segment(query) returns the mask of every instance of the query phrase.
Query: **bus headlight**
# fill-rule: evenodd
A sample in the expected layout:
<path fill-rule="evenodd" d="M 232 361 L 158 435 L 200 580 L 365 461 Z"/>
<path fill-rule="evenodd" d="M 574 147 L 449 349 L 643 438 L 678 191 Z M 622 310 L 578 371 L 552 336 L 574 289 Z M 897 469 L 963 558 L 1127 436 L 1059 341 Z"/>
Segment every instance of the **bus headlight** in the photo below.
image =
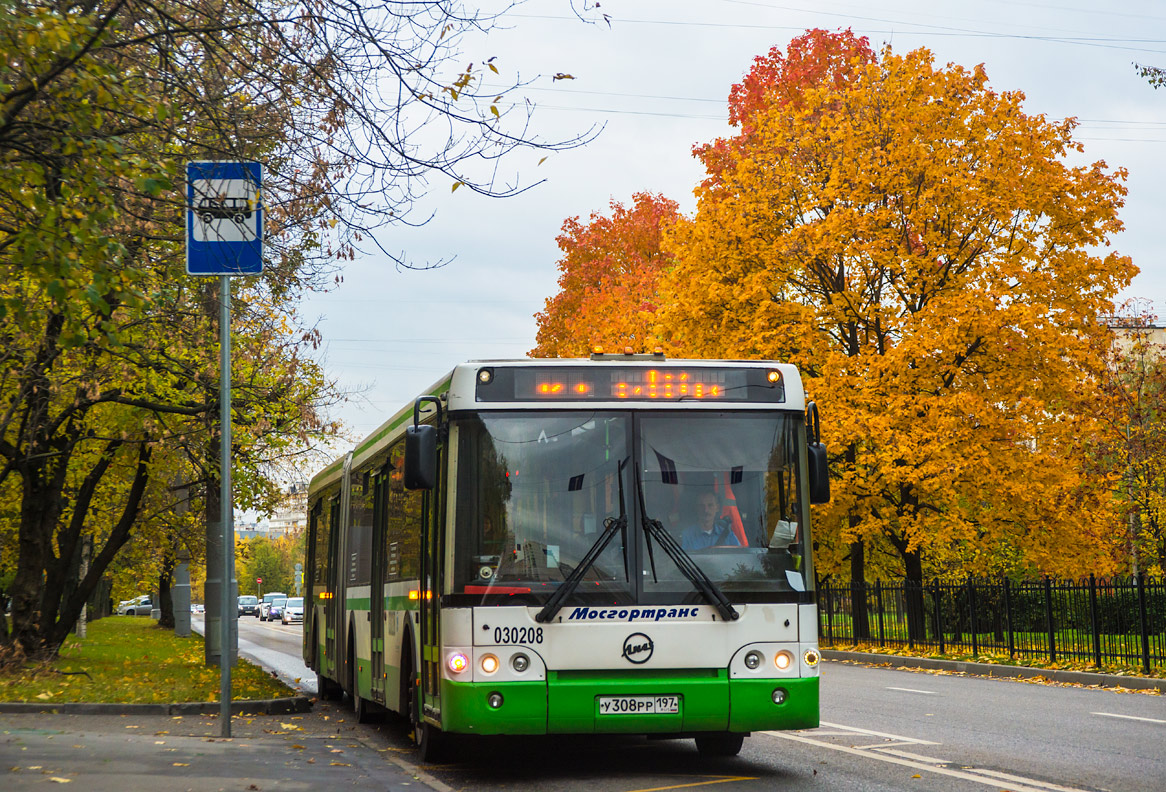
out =
<path fill-rule="evenodd" d="M 744 663 L 747 668 L 751 670 L 757 669 L 761 664 L 763 658 L 761 653 L 753 649 L 744 656 Z"/>
<path fill-rule="evenodd" d="M 793 657 L 791 653 L 785 650 L 781 650 L 776 654 L 774 662 L 777 668 L 784 671 L 792 665 Z"/>
<path fill-rule="evenodd" d="M 787 696 L 787 691 L 781 688 L 775 688 L 772 693 L 772 700 L 775 705 L 779 705 L 783 704 Z"/>
<path fill-rule="evenodd" d="M 513 656 L 511 660 L 511 664 L 514 671 L 521 673 L 525 672 L 530 667 L 530 659 L 525 654 L 519 653 Z"/>
<path fill-rule="evenodd" d="M 468 657 L 463 652 L 456 652 L 448 656 L 447 665 L 451 673 L 460 674 L 467 670 L 469 663 Z"/>
<path fill-rule="evenodd" d="M 496 691 L 490 693 L 487 700 L 489 707 L 493 709 L 498 709 L 503 705 L 504 701 L 502 694 Z"/>
<path fill-rule="evenodd" d="M 804 661 L 807 666 L 812 667 L 816 666 L 820 661 L 821 657 L 819 651 L 815 648 L 808 648 L 804 654 Z"/>
<path fill-rule="evenodd" d="M 492 654 L 486 654 L 481 657 L 480 662 L 480 666 L 482 671 L 487 674 L 493 674 L 498 670 L 499 664 L 498 658 Z"/>

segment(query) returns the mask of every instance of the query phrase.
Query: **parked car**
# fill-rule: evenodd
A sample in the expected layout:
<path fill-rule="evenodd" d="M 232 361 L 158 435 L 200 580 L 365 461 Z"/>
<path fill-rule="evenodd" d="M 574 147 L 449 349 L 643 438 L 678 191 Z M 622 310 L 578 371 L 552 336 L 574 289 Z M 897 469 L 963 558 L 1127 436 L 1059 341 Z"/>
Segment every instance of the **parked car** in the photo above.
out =
<path fill-rule="evenodd" d="M 205 608 L 204 604 L 200 603 L 191 603 L 191 613 L 205 613 Z"/>
<path fill-rule="evenodd" d="M 118 615 L 150 615 L 153 605 L 151 595 L 143 595 L 134 599 L 120 602 L 118 610 Z"/>
<path fill-rule="evenodd" d="M 264 595 L 256 613 L 261 621 L 266 621 L 268 617 L 267 611 L 273 601 L 277 599 L 286 598 L 286 594 L 282 592 L 270 592 Z"/>
<path fill-rule="evenodd" d="M 282 611 L 288 599 L 284 597 L 273 600 L 268 607 L 267 619 L 270 621 L 281 619 Z"/>
<path fill-rule="evenodd" d="M 281 623 L 286 625 L 296 622 L 302 622 L 304 614 L 304 597 L 289 597 L 281 611 Z"/>
<path fill-rule="evenodd" d="M 238 616 L 249 615 L 258 615 L 258 598 L 253 595 L 242 595 L 238 597 Z"/>

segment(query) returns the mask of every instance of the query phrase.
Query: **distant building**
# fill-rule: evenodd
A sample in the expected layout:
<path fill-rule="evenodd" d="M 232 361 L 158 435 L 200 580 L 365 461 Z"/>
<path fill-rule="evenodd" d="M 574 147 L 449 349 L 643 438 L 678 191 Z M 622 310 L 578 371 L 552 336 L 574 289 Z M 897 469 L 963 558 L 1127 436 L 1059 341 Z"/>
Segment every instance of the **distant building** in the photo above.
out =
<path fill-rule="evenodd" d="M 1152 349 L 1159 351 L 1166 350 L 1166 327 L 1156 325 L 1137 317 L 1114 316 L 1105 318 L 1105 322 L 1114 333 L 1115 337 L 1115 348 L 1120 354 L 1125 355 L 1138 343 L 1145 344 Z"/>
<path fill-rule="evenodd" d="M 284 491 L 284 499 L 274 512 L 269 516 L 268 521 L 270 536 L 274 538 L 291 533 L 296 533 L 304 529 L 306 524 L 308 484 L 300 482 L 289 485 Z"/>
<path fill-rule="evenodd" d="M 261 536 L 269 536 L 269 526 L 264 522 L 258 521 L 254 519 L 249 519 L 245 516 L 240 516 L 237 512 L 234 525 L 236 538 L 249 540 Z"/>
<path fill-rule="evenodd" d="M 235 532 L 237 539 L 251 539 L 262 537 L 273 540 L 303 530 L 306 524 L 307 494 L 307 485 L 303 483 L 296 483 L 285 487 L 283 492 L 284 498 L 274 511 L 266 519 L 258 518 L 252 513 L 235 514 Z"/>

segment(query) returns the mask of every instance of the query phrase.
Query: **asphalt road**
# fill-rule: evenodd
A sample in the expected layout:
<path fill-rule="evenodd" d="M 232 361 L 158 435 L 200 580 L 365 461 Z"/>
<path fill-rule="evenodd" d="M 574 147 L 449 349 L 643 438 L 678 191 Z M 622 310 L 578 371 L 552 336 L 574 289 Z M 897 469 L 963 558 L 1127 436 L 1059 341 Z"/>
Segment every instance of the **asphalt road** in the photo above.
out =
<path fill-rule="evenodd" d="M 239 653 L 244 657 L 279 675 L 280 679 L 291 688 L 307 695 L 317 695 L 316 675 L 304 665 L 302 658 L 302 624 L 284 625 L 277 621 L 265 622 L 256 617 L 244 616 L 239 618 Z M 192 629 L 200 634 L 204 632 L 204 619 L 202 614 L 192 614 Z"/>
<path fill-rule="evenodd" d="M 909 790 L 1044 792 L 1160 792 L 1166 788 L 1166 700 L 1163 696 L 825 663 L 822 682 L 822 726 L 815 730 L 754 734 L 739 757 L 727 761 L 699 758 L 691 741 L 580 737 L 481 739 L 462 746 L 453 764 L 420 765 L 404 725 L 396 721 L 356 728 L 355 735 L 370 747 L 421 766 L 430 785 L 440 789 L 522 792 L 633 792 L 712 787 L 729 790 L 851 790 L 875 792 Z M 306 688 L 316 683 L 299 660 L 301 629 L 244 618 L 240 626 L 240 651 Z"/>

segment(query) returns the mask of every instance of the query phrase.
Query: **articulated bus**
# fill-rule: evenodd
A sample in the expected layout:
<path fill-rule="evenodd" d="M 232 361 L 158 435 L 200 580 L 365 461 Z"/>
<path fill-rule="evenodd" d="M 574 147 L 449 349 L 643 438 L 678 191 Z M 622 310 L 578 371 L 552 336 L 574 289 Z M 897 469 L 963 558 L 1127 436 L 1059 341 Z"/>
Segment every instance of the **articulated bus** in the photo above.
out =
<path fill-rule="evenodd" d="M 461 364 L 351 451 L 315 476 L 310 485 L 304 658 L 318 676 L 321 697 L 349 696 L 359 721 L 386 709 L 408 717 L 425 760 L 435 759 L 463 736 L 622 733 L 693 739 L 702 755 L 736 756 L 750 731 L 815 727 L 819 717 L 817 625 L 809 505 L 829 500 L 829 484 L 815 407 L 806 403 L 797 368 L 774 362 L 671 360 L 659 355 L 595 355 L 589 359 L 482 361 Z"/>

